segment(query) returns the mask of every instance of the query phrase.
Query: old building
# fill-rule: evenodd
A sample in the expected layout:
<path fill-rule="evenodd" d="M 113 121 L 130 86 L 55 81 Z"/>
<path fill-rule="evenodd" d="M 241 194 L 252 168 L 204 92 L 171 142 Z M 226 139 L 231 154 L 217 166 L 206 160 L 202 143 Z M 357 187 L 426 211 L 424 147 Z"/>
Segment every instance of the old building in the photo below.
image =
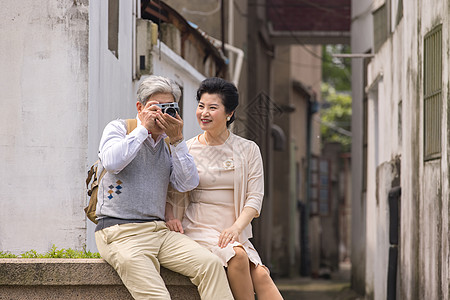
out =
<path fill-rule="evenodd" d="M 449 5 L 444 1 L 353 1 L 352 50 L 355 56 L 353 67 L 353 178 L 354 246 L 352 250 L 353 274 L 353 286 L 366 293 L 368 299 L 430 299 L 449 299 L 449 235 L 448 200 L 449 178 L 448 149 L 449 35 Z"/>

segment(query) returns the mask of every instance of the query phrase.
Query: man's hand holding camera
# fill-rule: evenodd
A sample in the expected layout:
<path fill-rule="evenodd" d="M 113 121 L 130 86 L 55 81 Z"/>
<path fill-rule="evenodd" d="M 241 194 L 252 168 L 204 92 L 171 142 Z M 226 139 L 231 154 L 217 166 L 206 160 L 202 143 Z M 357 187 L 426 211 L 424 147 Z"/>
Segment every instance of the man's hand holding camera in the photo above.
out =
<path fill-rule="evenodd" d="M 157 115 L 156 120 L 157 125 L 166 133 L 170 140 L 170 143 L 173 144 L 183 139 L 182 131 L 184 122 L 183 121 L 177 112 L 174 118 L 167 113 L 162 113 L 161 108 L 158 107 Z"/>
<path fill-rule="evenodd" d="M 157 136 L 165 132 L 169 138 L 172 145 L 176 145 L 180 141 L 183 139 L 182 131 L 183 127 L 183 121 L 178 113 L 178 107 L 176 103 L 163 103 L 161 104 L 157 101 L 148 101 L 143 109 L 139 110 L 139 118 L 142 123 L 153 136 Z M 170 106 L 170 109 L 165 108 L 163 107 Z M 165 113 L 163 112 L 162 108 L 164 109 Z"/>
<path fill-rule="evenodd" d="M 153 104 L 159 104 L 159 102 L 157 101 L 148 101 L 143 109 L 140 110 L 138 114 L 142 124 L 150 132 L 155 132 L 159 131 L 156 123 L 157 111 L 161 109 Z"/>

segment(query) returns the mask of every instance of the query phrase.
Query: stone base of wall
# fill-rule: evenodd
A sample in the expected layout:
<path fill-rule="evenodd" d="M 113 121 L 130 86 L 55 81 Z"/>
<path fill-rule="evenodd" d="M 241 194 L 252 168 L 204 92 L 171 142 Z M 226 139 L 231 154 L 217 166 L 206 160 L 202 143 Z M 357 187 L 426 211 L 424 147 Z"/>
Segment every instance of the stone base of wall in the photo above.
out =
<path fill-rule="evenodd" d="M 0 259 L 0 300 L 25 299 L 39 300 L 67 299 L 93 300 L 106 299 L 112 300 L 119 299 L 133 299 L 113 268 L 102 259 Z M 161 267 L 161 275 L 164 280 L 173 300 L 194 299 L 200 299 L 196 286 L 186 277 Z"/>

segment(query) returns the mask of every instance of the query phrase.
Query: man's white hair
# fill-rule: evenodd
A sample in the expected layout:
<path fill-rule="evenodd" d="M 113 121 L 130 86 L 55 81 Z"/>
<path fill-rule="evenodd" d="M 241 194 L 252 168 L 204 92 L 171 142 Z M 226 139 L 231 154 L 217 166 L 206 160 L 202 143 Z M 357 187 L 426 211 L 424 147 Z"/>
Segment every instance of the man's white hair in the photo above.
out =
<path fill-rule="evenodd" d="M 138 101 L 145 105 L 151 96 L 160 93 L 169 93 L 173 95 L 175 102 L 178 102 L 181 96 L 181 92 L 180 88 L 176 82 L 168 78 L 164 77 L 155 75 L 151 75 L 143 80 L 140 85 L 137 92 L 137 97 Z"/>

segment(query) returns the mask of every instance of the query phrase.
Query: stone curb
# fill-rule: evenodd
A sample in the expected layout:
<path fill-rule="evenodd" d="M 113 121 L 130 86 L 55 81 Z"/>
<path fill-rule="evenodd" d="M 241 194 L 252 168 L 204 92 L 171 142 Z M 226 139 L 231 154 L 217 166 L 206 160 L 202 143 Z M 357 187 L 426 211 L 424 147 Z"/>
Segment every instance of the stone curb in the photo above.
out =
<path fill-rule="evenodd" d="M 0 299 L 127 299 L 132 299 L 119 277 L 113 268 L 102 259 L 60 259 L 56 258 L 42 259 L 12 258 L 10 259 L 0 259 Z M 187 277 L 161 267 L 161 275 L 173 299 L 200 299 L 196 288 Z"/>

